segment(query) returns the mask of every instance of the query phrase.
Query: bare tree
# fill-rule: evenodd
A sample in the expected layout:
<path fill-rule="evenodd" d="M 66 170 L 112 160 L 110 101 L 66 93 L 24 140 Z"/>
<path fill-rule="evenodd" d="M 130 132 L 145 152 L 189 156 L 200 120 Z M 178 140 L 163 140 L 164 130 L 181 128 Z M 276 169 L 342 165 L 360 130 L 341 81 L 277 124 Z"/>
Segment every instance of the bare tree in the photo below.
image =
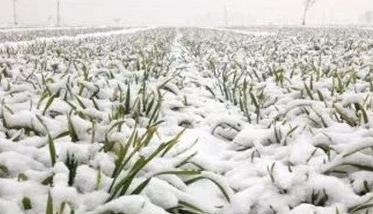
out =
<path fill-rule="evenodd" d="M 304 10 L 302 20 L 302 25 L 305 26 L 306 24 L 307 14 L 312 7 L 317 1 L 318 0 L 304 0 Z"/>
<path fill-rule="evenodd" d="M 367 24 L 372 24 L 373 22 L 373 11 L 366 11 L 364 15 L 364 19 Z"/>
<path fill-rule="evenodd" d="M 12 7 L 13 11 L 13 22 L 14 26 L 17 26 L 18 24 L 17 18 L 16 7 L 16 0 L 13 0 L 13 6 L 12 4 L 13 8 Z"/>
<path fill-rule="evenodd" d="M 119 26 L 121 22 L 121 18 L 113 18 L 113 22 L 118 26 Z"/>

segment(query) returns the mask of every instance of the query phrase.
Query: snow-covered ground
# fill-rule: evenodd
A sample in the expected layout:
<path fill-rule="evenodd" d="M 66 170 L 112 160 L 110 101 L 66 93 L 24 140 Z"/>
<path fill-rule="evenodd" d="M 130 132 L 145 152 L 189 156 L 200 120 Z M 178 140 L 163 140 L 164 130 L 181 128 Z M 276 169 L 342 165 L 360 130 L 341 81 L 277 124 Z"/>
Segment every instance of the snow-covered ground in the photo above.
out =
<path fill-rule="evenodd" d="M 98 27 L 94 28 L 82 27 L 54 27 L 50 28 L 12 28 L 0 29 L 0 42 L 14 42 L 27 41 L 34 40 L 38 38 L 46 38 L 64 36 L 73 36 L 85 34 L 89 34 L 101 32 L 119 31 L 125 29 L 118 27 Z"/>
<path fill-rule="evenodd" d="M 105 38 L 109 36 L 127 34 L 137 32 L 143 30 L 148 30 L 152 28 L 147 28 L 143 27 L 145 28 L 134 28 L 128 29 L 112 30 L 100 32 L 83 33 L 83 32 L 71 35 L 67 34 L 68 35 L 53 36 L 45 37 L 47 36 L 31 37 L 34 39 L 29 40 L 25 39 L 21 39 L 21 41 L 12 41 L 14 42 L 5 41 L 0 43 L 0 49 L 3 49 L 3 51 L 10 48 L 11 49 L 19 49 L 19 48 L 32 46 L 34 44 L 39 44 L 44 42 L 47 43 L 62 41 L 75 41 L 82 40 L 90 38 L 94 38 L 103 37 Z"/>
<path fill-rule="evenodd" d="M 119 213 L 134 214 L 185 213 L 234 214 L 319 214 L 368 213 L 373 211 L 373 152 L 373 98 L 373 33 L 368 30 L 331 29 L 283 29 L 275 33 L 227 29 L 167 28 L 142 28 L 77 36 L 40 39 L 14 44 L 2 44 L 0 51 L 0 118 L 0 213 Z"/>

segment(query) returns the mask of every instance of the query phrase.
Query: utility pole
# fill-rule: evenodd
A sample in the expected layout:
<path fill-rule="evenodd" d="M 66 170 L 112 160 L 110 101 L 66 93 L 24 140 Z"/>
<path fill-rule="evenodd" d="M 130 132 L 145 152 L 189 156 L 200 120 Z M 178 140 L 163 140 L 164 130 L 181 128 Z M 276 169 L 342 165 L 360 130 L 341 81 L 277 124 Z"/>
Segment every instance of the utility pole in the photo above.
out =
<path fill-rule="evenodd" d="M 18 24 L 17 20 L 16 7 L 16 0 L 13 0 L 13 22 L 14 26 L 17 26 Z"/>
<path fill-rule="evenodd" d="M 225 1 L 224 4 L 224 23 L 225 27 L 227 27 L 229 23 L 228 22 L 228 9 Z"/>
<path fill-rule="evenodd" d="M 57 9 L 56 13 L 57 11 L 56 15 L 57 13 L 56 20 L 56 26 L 59 27 L 60 27 L 60 19 L 61 21 L 60 16 L 60 0 L 57 0 L 57 8 L 55 9 Z"/>

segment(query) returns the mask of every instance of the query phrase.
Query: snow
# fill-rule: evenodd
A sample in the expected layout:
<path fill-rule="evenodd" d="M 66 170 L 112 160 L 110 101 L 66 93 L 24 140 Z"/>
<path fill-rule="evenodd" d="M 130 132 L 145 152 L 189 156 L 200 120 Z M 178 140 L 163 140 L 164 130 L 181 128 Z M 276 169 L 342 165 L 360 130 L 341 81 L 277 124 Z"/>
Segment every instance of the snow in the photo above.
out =
<path fill-rule="evenodd" d="M 15 214 L 22 213 L 22 212 L 17 203 L 8 201 L 6 200 L 0 199 L 0 208 L 2 211 L 2 213 L 7 214 Z"/>
<path fill-rule="evenodd" d="M 152 203 L 156 205 L 165 209 L 175 208 L 178 204 L 179 200 L 173 192 L 173 190 L 163 181 L 159 179 L 155 178 L 153 178 L 150 182 L 148 187 L 144 193 L 149 199 Z"/>
<path fill-rule="evenodd" d="M 372 80 L 370 76 L 372 35 L 363 28 L 354 32 L 344 29 L 291 28 L 287 29 L 159 28 L 137 28 L 72 35 L 53 37 L 23 41 L 38 34 L 31 30 L 10 32 L 20 36 L 21 42 L 0 44 L 0 86 L 0 213 L 44 213 L 49 193 L 53 199 L 53 207 L 56 212 L 64 204 L 64 213 L 109 213 L 144 214 L 181 213 L 187 210 L 195 213 L 226 214 L 350 213 L 354 208 L 371 203 L 373 196 Z M 33 206 L 25 211 L 22 203 L 24 197 L 30 198 Z M 125 188 L 128 183 L 128 189 L 120 193 L 116 189 Z M 147 133 L 153 131 L 154 135 L 149 139 Z M 6 47 L 11 47 L 12 52 L 7 54 Z M 171 140 L 181 132 L 176 142 Z M 158 148 L 162 150 L 153 157 Z"/>
<path fill-rule="evenodd" d="M 145 198 L 141 196 L 122 196 L 122 197 L 108 203 L 100 207 L 89 213 L 90 214 L 110 212 L 118 213 L 122 212 L 128 214 L 144 214 L 157 213 L 161 214 L 166 213 L 163 209 L 152 204 Z"/>
<path fill-rule="evenodd" d="M 263 129 L 254 127 L 250 127 L 245 129 L 238 133 L 238 134 L 233 140 L 233 144 L 237 145 L 238 148 L 242 147 L 246 148 L 255 147 L 261 147 L 264 145 L 268 145 L 273 135 L 273 130 L 267 129 Z"/>
<path fill-rule="evenodd" d="M 105 37 L 113 35 L 132 33 L 143 30 L 147 30 L 150 28 L 133 28 L 135 29 L 130 29 L 118 30 L 106 32 L 99 32 L 83 34 L 78 34 L 74 36 L 63 36 L 53 37 L 43 38 L 43 37 L 28 41 L 12 42 L 8 42 L 0 43 L 0 49 L 3 50 L 7 48 L 8 47 L 15 49 L 20 47 L 27 46 L 37 43 L 49 42 L 62 41 L 66 41 L 83 40 L 89 38 L 96 38 Z"/>

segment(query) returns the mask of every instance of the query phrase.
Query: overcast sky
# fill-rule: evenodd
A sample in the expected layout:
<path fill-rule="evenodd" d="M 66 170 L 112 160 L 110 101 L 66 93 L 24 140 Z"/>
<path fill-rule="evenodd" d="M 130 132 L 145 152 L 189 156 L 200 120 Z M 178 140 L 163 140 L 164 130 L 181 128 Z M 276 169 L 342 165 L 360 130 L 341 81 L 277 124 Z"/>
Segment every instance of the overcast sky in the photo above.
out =
<path fill-rule="evenodd" d="M 112 24 L 114 19 L 120 19 L 122 25 L 220 25 L 224 23 L 224 5 L 227 5 L 229 24 L 235 25 L 242 24 L 299 24 L 302 12 L 303 0 L 61 0 L 62 23 L 66 25 L 95 25 Z M 360 22 L 365 11 L 373 10 L 373 0 L 319 0 L 312 9 L 309 14 L 309 24 L 356 24 Z M 20 24 L 27 25 L 51 25 L 55 22 L 56 0 L 17 0 L 17 13 Z M 0 25 L 8 25 L 12 23 L 12 0 L 0 0 Z"/>

